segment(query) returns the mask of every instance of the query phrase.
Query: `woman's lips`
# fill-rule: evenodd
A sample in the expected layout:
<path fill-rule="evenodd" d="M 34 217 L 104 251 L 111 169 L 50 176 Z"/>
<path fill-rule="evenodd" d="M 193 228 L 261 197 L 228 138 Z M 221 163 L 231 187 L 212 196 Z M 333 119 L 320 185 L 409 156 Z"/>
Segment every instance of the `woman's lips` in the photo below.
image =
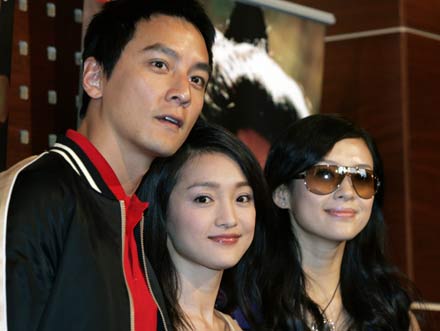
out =
<path fill-rule="evenodd" d="M 226 235 L 221 235 L 211 236 L 207 237 L 211 240 L 212 240 L 217 243 L 224 245 L 231 245 L 237 243 L 241 235 L 233 234 L 224 234 Z"/>
<path fill-rule="evenodd" d="M 356 211 L 354 209 L 348 208 L 346 209 L 327 209 L 325 210 L 329 215 L 337 217 L 353 217 L 356 215 Z"/>

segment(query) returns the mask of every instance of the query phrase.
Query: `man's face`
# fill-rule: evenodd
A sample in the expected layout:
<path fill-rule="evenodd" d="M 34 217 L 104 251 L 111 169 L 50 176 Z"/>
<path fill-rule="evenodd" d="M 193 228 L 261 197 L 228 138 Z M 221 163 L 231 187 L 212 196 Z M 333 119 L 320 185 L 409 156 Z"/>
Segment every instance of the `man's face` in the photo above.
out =
<path fill-rule="evenodd" d="M 194 124 L 202 109 L 205 89 L 209 76 L 209 65 L 208 52 L 202 35 L 192 24 L 180 18 L 162 15 L 155 15 L 149 20 L 142 20 L 138 22 L 133 38 L 126 45 L 109 78 L 102 78 L 101 98 L 100 129 L 107 130 L 106 134 L 125 154 L 152 159 L 158 156 L 167 156 L 173 154 L 182 144 Z"/>

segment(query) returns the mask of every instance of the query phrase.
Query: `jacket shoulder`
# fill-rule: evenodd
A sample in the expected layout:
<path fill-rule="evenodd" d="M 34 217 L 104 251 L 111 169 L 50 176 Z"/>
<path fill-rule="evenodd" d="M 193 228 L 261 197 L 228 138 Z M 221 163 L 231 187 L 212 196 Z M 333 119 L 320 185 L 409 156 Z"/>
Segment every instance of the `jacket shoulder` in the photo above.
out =
<path fill-rule="evenodd" d="M 32 226 L 36 225 L 35 220 L 42 221 L 48 225 L 49 221 L 61 220 L 65 220 L 65 215 L 71 207 L 74 200 L 73 193 L 74 181 L 79 179 L 72 168 L 60 157 L 54 153 L 47 153 L 31 164 L 19 172 L 11 189 L 8 212 L 8 226 L 12 226 L 32 222 Z M 11 224 L 10 220 L 15 220 Z"/>
<path fill-rule="evenodd" d="M 61 157 L 55 153 L 47 153 L 22 170 L 18 175 L 14 186 L 14 190 L 23 187 L 31 193 L 36 193 L 40 192 L 44 193 L 48 193 L 52 190 L 60 190 L 70 181 L 74 181 L 78 179 L 78 176 L 70 165 Z"/>

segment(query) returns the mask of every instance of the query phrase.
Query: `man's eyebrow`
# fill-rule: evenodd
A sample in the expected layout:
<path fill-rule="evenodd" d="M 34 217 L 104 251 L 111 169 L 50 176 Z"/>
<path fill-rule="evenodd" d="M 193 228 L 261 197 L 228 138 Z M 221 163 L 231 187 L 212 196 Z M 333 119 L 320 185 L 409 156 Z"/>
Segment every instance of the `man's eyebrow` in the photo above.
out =
<path fill-rule="evenodd" d="M 211 75 L 211 66 L 207 63 L 201 62 L 197 62 L 192 68 L 196 70 L 200 70 L 205 71 L 209 74 L 207 75 Z"/>
<path fill-rule="evenodd" d="M 143 52 L 153 51 L 157 51 L 172 57 L 175 59 L 179 59 L 180 57 L 178 53 L 174 50 L 167 46 L 161 43 L 156 43 L 151 45 L 150 45 L 143 48 L 142 51 Z M 191 69 L 195 70 L 199 70 L 206 71 L 210 76 L 212 69 L 211 71 L 211 67 L 208 63 L 202 62 L 198 62 L 191 67 Z"/>
<path fill-rule="evenodd" d="M 161 52 L 172 57 L 176 58 L 180 57 L 179 56 L 176 51 L 161 43 L 157 43 L 150 45 L 143 48 L 141 52 L 156 51 Z"/>

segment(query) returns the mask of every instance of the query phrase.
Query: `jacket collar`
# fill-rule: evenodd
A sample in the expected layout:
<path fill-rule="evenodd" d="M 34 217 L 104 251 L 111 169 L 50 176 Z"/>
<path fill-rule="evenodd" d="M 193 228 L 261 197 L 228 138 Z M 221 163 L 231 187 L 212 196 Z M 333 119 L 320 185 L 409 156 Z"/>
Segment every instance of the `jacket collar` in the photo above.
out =
<path fill-rule="evenodd" d="M 115 195 L 109 187 L 104 178 L 106 172 L 99 168 L 102 164 L 94 159 L 105 158 L 94 148 L 96 152 L 88 153 L 87 147 L 94 146 L 83 136 L 81 136 L 84 140 L 74 138 L 81 134 L 69 129 L 66 136 L 58 137 L 57 141 L 50 150 L 50 152 L 54 152 L 62 156 L 65 160 L 79 176 L 85 180 L 94 190 L 112 199 L 116 199 Z M 107 167 L 113 172 L 107 162 Z M 85 140 L 88 143 L 84 143 Z"/>

